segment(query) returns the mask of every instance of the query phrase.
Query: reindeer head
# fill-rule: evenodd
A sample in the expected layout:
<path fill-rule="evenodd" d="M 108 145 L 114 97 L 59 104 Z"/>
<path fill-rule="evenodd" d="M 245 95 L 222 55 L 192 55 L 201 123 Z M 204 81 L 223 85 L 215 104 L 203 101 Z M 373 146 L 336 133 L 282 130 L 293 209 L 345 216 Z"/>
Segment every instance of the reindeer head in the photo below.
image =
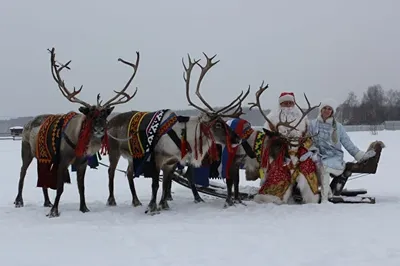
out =
<path fill-rule="evenodd" d="M 137 94 L 137 87 L 132 95 L 129 95 L 125 92 L 136 75 L 140 57 L 139 56 L 139 52 L 137 52 L 137 59 L 135 64 L 131 63 L 119 58 L 118 61 L 123 63 L 133 68 L 133 73 L 123 89 L 120 91 L 114 91 L 117 94 L 103 105 L 100 99 L 100 94 L 97 95 L 97 105 L 91 105 L 86 102 L 79 99 L 76 96 L 81 92 L 83 85 L 77 91 L 75 87 L 72 93 L 66 86 L 63 79 L 61 78 L 60 73 L 63 69 L 70 69 L 69 65 L 71 60 L 64 64 L 57 63 L 55 57 L 55 49 L 53 48 L 48 50 L 51 55 L 51 67 L 53 79 L 55 80 L 62 94 L 71 102 L 78 103 L 82 105 L 79 110 L 85 117 L 86 120 L 90 122 L 90 133 L 96 138 L 100 138 L 104 136 L 106 131 L 107 119 L 112 112 L 115 106 L 116 105 L 128 102 Z"/>
<path fill-rule="evenodd" d="M 199 64 L 200 60 L 193 60 L 193 62 L 188 54 L 188 58 L 189 64 L 187 68 L 182 58 L 182 61 L 185 71 L 183 75 L 186 85 L 186 96 L 189 104 L 201 112 L 201 114 L 198 118 L 199 120 L 200 132 L 204 134 L 206 138 L 213 141 L 218 144 L 225 145 L 239 145 L 242 141 L 234 131 L 233 132 L 223 119 L 226 117 L 235 118 L 243 114 L 241 105 L 243 100 L 247 97 L 250 91 L 250 85 L 245 95 L 243 91 L 229 104 L 217 111 L 208 104 L 204 99 L 200 93 L 200 86 L 202 81 L 208 70 L 220 61 L 212 62 L 212 60 L 217 56 L 209 57 L 204 53 L 203 53 L 206 58 L 206 64 L 203 66 Z M 189 96 L 190 86 L 190 80 L 192 69 L 196 65 L 202 69 L 196 87 L 196 95 L 209 110 L 207 110 L 193 103 Z"/>

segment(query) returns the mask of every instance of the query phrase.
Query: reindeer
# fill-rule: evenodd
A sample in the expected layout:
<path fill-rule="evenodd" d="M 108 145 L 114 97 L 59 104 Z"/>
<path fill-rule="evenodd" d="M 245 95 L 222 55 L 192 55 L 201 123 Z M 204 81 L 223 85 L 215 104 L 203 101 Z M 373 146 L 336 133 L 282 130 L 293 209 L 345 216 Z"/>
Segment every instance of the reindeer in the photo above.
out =
<path fill-rule="evenodd" d="M 23 130 L 21 150 L 22 162 L 17 196 L 14 203 L 16 207 L 22 207 L 24 204 L 22 195 L 23 187 L 27 170 L 34 157 L 38 162 L 38 187 L 42 187 L 45 207 L 51 207 L 48 217 L 59 217 L 58 205 L 64 189 L 64 183 L 70 183 L 68 168 L 71 164 L 77 165 L 77 181 L 80 198 L 80 211 L 84 213 L 89 211 L 86 205 L 84 190 L 84 179 L 87 162 L 86 157 L 97 153 L 101 147 L 107 148 L 107 141 L 106 126 L 107 118 L 111 113 L 116 105 L 125 103 L 131 100 L 137 93 L 137 88 L 131 96 L 125 92 L 136 75 L 139 63 L 139 52 L 137 52 L 137 59 L 135 64 L 119 59 L 117 60 L 133 68 L 133 73 L 121 91 L 113 91 L 117 94 L 103 105 L 100 100 L 100 93 L 97 97 L 97 105 L 92 105 L 76 97 L 82 91 L 83 85 L 77 90 L 70 91 L 66 86 L 60 75 L 61 70 L 69 69 L 70 61 L 65 64 L 56 64 L 55 49 L 51 48 L 50 55 L 52 76 L 63 96 L 71 102 L 80 104 L 79 113 L 71 112 L 64 114 L 45 114 L 37 116 L 25 125 Z M 48 188 L 57 189 L 54 205 L 51 204 L 48 194 Z"/>
<path fill-rule="evenodd" d="M 188 54 L 189 64 L 187 68 L 182 58 L 182 62 L 185 70 L 183 77 L 186 84 L 186 96 L 189 104 L 201 112 L 199 116 L 180 116 L 169 110 L 160 110 L 146 114 L 144 112 L 134 111 L 118 114 L 108 122 L 108 131 L 112 137 L 109 142 L 109 196 L 106 204 L 112 207 L 116 205 L 114 194 L 114 176 L 117 164 L 121 156 L 128 160 L 127 176 L 132 196 L 132 205 L 137 206 L 142 205 L 137 196 L 133 179 L 141 174 L 138 164 L 134 167 L 134 162 L 148 164 L 151 173 L 144 172 L 144 177 L 152 177 L 152 197 L 145 213 L 153 214 L 158 213 L 161 208 L 157 208 L 157 193 L 159 186 L 159 172 L 163 169 L 163 191 L 159 204 L 162 209 L 169 209 L 167 200 L 169 187 L 168 186 L 171 182 L 171 175 L 178 163 L 182 165 L 188 163 L 196 166 L 200 165 L 207 150 L 215 151 L 216 143 L 232 146 L 240 144 L 240 138 L 229 129 L 223 119 L 227 117 L 236 117 L 242 113 L 241 103 L 247 97 L 250 91 L 250 85 L 244 96 L 242 91 L 231 103 L 217 111 L 213 109 L 201 95 L 200 90 L 201 82 L 208 71 L 220 61 L 212 62 L 216 55 L 209 57 L 204 53 L 207 63 L 203 66 L 199 64 L 200 60 L 192 60 Z M 191 72 L 195 66 L 199 66 L 201 70 L 196 89 L 196 94 L 201 101 L 209 110 L 201 107 L 193 103 L 189 96 Z M 131 150 L 137 150 L 139 146 L 146 145 L 146 138 L 149 138 L 149 134 L 145 133 L 149 127 L 154 129 L 153 134 L 154 138 L 146 153 L 150 155 L 148 160 L 144 157 L 136 156 L 134 160 Z M 117 141 L 112 138 L 133 138 L 136 131 L 129 131 L 130 121 L 134 120 L 139 116 L 143 117 L 142 122 L 136 123 L 139 132 L 143 137 L 134 143 Z M 164 113 L 158 117 L 160 126 L 156 129 L 149 125 L 160 112 Z M 168 128 L 162 126 L 168 124 Z"/>
<path fill-rule="evenodd" d="M 304 95 L 308 104 L 308 110 L 304 111 L 296 104 L 302 112 L 302 116 L 294 127 L 290 124 L 295 121 L 279 121 L 275 126 L 264 112 L 260 103 L 260 95 L 269 87 L 268 83 L 265 87 L 263 81 L 259 89 L 256 93 L 256 103 L 249 103 L 251 109 L 257 106 L 261 114 L 270 125 L 271 130 L 265 128 L 261 131 L 252 129 L 250 123 L 244 119 L 236 118 L 230 124 L 241 125 L 237 133 L 241 139 L 241 145 L 232 150 L 232 154 L 228 152 L 228 160 L 232 161 L 230 165 L 222 165 L 222 167 L 227 167 L 226 177 L 227 191 L 227 195 L 224 207 L 229 207 L 238 203 L 243 204 L 239 196 L 239 175 L 240 165 L 244 164 L 246 180 L 250 181 L 254 181 L 260 178 L 264 169 L 261 167 L 264 154 L 270 162 L 275 160 L 283 153 L 284 158 L 290 158 L 289 147 L 300 147 L 306 140 L 313 136 L 295 137 L 283 134 L 279 131 L 279 127 L 287 127 L 294 130 L 309 113 L 318 106 L 311 107 L 306 95 Z M 190 187 L 191 186 L 195 202 L 203 201 L 199 195 L 197 189 L 193 183 L 193 179 L 191 175 L 190 167 L 186 173 Z M 305 202 L 314 202 L 316 198 L 309 198 L 305 197 Z M 306 192 L 303 186 L 301 192 Z M 234 193 L 231 192 L 234 187 Z M 292 192 L 292 188 L 288 191 Z"/>

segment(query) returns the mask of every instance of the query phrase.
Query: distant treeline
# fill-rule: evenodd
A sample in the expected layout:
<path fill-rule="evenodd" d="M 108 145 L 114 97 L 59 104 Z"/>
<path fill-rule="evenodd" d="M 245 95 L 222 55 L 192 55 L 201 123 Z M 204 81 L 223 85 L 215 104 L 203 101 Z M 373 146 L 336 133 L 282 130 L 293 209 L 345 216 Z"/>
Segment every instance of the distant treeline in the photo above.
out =
<path fill-rule="evenodd" d="M 358 99 L 354 92 L 350 92 L 347 98 L 338 108 L 336 117 L 345 125 L 358 125 L 362 124 L 367 125 L 376 125 L 381 124 L 386 121 L 400 120 L 400 91 L 391 89 L 386 91 L 379 85 L 374 85 L 367 88 L 366 92 L 363 93 L 361 100 Z"/>

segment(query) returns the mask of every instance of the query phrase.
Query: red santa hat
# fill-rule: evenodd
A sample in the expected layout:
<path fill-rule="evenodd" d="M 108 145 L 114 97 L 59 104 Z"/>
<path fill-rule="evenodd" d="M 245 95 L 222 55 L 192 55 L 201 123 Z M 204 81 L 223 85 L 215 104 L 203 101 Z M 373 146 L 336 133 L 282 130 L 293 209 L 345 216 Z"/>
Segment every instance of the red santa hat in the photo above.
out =
<path fill-rule="evenodd" d="M 283 102 L 288 101 L 295 102 L 295 100 L 294 93 L 292 92 L 282 92 L 279 97 L 279 104 L 281 104 Z"/>

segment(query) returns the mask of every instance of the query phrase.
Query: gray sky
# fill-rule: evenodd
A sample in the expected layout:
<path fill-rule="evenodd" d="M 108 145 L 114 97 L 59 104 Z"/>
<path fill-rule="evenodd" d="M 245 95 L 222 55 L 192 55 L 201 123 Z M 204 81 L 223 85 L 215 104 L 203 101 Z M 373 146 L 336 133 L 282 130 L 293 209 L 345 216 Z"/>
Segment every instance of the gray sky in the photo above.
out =
<path fill-rule="evenodd" d="M 61 94 L 52 78 L 50 70 L 50 56 L 46 49 L 55 46 L 59 62 L 65 62 L 71 58 L 71 71 L 63 74 L 68 87 L 84 85 L 80 98 L 93 104 L 99 91 L 104 101 L 113 96 L 112 90 L 122 88 L 131 73 L 129 68 L 117 61 L 118 56 L 135 62 L 137 50 L 141 53 L 141 62 L 136 78 L 129 89 L 131 93 L 137 85 L 139 89 L 135 98 L 125 105 L 118 105 L 114 111 L 121 112 L 133 109 L 152 110 L 160 108 L 187 109 L 181 59 L 189 53 L 196 58 L 202 57 L 203 51 L 210 55 L 216 54 L 221 61 L 207 75 L 202 88 L 203 94 L 212 105 L 222 105 L 227 103 L 250 85 L 252 89 L 246 104 L 254 99 L 254 95 L 263 79 L 271 86 L 262 96 L 264 108 L 277 107 L 277 96 L 283 91 L 294 91 L 304 104 L 302 93 L 306 93 L 313 104 L 329 97 L 341 102 L 345 99 L 349 90 L 354 90 L 360 96 L 369 85 L 380 84 L 386 89 L 400 89 L 399 71 L 400 67 L 400 0 L 345 0 L 321 1 L 213 0 L 191 1 L 187 0 L 151 1 L 106 1 L 102 0 L 36 1 L 3 1 L 0 10 L 0 67 L 1 79 L 0 116 L 22 116 L 53 112 L 64 112 L 77 109 L 79 105 L 68 101 Z M 192 77 L 197 81 L 198 72 Z"/>

